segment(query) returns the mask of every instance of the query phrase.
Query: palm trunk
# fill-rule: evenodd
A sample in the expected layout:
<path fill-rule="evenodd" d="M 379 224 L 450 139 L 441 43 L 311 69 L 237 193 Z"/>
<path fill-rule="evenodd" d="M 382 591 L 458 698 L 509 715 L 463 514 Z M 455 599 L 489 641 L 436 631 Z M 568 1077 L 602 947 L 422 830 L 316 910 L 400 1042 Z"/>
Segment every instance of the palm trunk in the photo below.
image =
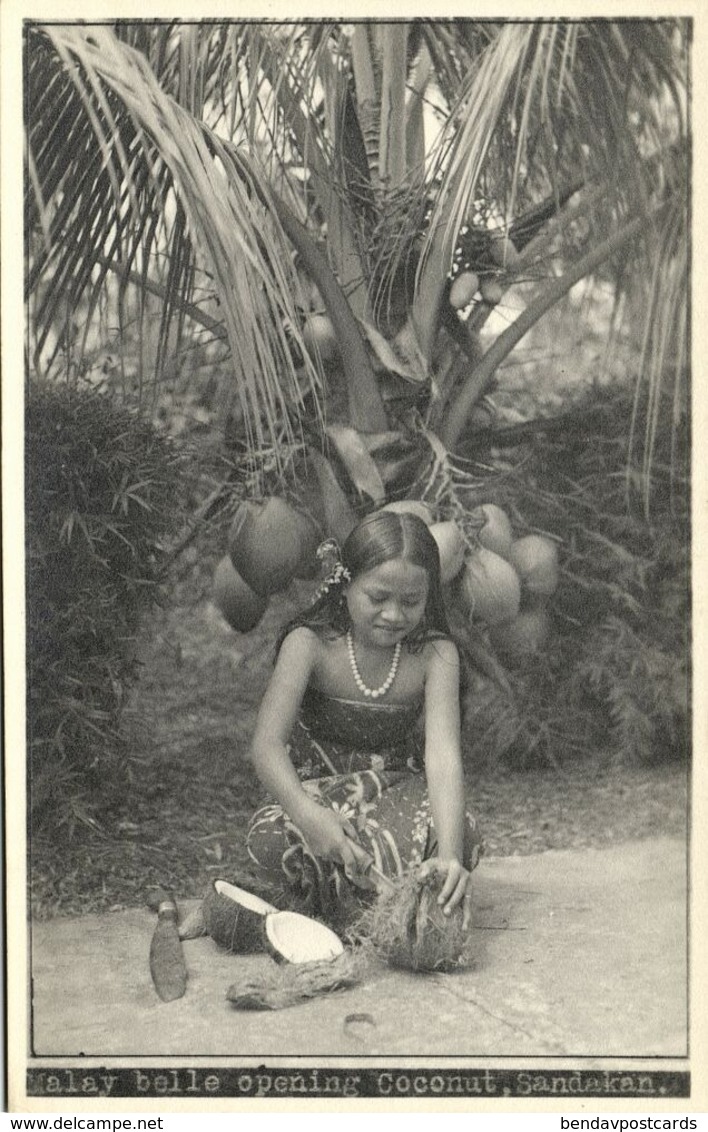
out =
<path fill-rule="evenodd" d="M 389 427 L 386 412 L 378 385 L 359 326 L 328 262 L 326 256 L 288 206 L 275 195 L 271 195 L 271 202 L 284 231 L 300 255 L 305 270 L 319 290 L 336 334 L 346 381 L 350 423 L 358 432 L 383 432 Z"/>

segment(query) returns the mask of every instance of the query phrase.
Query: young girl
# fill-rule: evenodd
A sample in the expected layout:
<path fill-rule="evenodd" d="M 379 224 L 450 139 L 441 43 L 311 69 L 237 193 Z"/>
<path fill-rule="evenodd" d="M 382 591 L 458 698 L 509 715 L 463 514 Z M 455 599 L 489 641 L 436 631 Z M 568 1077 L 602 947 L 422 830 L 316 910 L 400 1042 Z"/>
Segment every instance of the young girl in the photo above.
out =
<path fill-rule="evenodd" d="M 481 851 L 473 817 L 466 812 L 460 742 L 458 652 L 449 635 L 441 591 L 438 548 L 427 526 L 417 516 L 382 511 L 369 515 L 352 532 L 312 608 L 286 628 L 269 685 L 260 708 L 251 750 L 254 768 L 276 802 L 258 811 L 250 823 L 247 845 L 250 856 L 291 907 L 344 927 L 361 908 L 362 890 L 374 888 L 377 872 L 392 878 L 414 867 L 422 875 L 437 873 L 440 883 L 439 901 L 448 915 L 462 901 L 465 926 L 469 920 L 470 876 Z"/>

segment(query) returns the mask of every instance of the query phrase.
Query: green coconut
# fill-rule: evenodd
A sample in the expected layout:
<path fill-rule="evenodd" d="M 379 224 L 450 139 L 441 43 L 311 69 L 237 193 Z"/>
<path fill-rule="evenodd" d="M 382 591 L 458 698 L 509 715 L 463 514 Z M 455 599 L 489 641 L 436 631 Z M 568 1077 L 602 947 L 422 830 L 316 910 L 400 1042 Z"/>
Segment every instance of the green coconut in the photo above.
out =
<path fill-rule="evenodd" d="M 547 596 L 552 596 L 559 584 L 560 571 L 557 546 L 551 539 L 540 535 L 528 535 L 514 541 L 509 552 L 509 559 L 519 574 L 523 587 L 531 593 Z"/>
<path fill-rule="evenodd" d="M 440 558 L 441 579 L 442 585 L 449 584 L 462 570 L 467 547 L 458 524 L 452 520 L 435 523 L 430 527 L 430 532 L 433 536 L 437 544 Z"/>
<path fill-rule="evenodd" d="M 235 569 L 228 554 L 221 559 L 215 570 L 212 594 L 214 603 L 230 626 L 238 632 L 247 633 L 257 626 L 267 606 L 267 598 L 255 593 Z"/>
<path fill-rule="evenodd" d="M 540 604 L 521 611 L 512 619 L 491 627 L 490 636 L 492 644 L 500 659 L 515 667 L 521 667 L 540 653 L 547 642 L 550 633 L 551 619 L 547 609 Z"/>
<path fill-rule="evenodd" d="M 519 577 L 513 566 L 499 555 L 483 546 L 468 555 L 461 578 L 461 590 L 463 601 L 471 617 L 491 625 L 510 620 L 518 614 L 521 601 L 521 585 Z"/>
<path fill-rule="evenodd" d="M 331 363 L 339 358 L 339 347 L 333 324 L 329 316 L 321 313 L 314 313 L 308 315 L 303 326 L 303 340 L 308 351 L 312 353 L 318 353 L 323 363 Z"/>
<path fill-rule="evenodd" d="M 423 502 L 418 500 L 405 499 L 393 501 L 383 506 L 382 510 L 402 514 L 413 514 L 420 518 L 427 526 L 431 527 L 434 522 L 433 514 L 431 508 Z"/>
<path fill-rule="evenodd" d="M 474 509 L 470 514 L 475 523 L 480 525 L 477 535 L 480 545 L 507 559 L 513 540 L 513 532 L 511 522 L 505 511 L 500 507 L 491 503 L 486 503 Z"/>
<path fill-rule="evenodd" d="M 475 272 L 468 271 L 460 273 L 455 279 L 451 287 L 449 295 L 449 299 L 451 306 L 457 310 L 462 310 L 469 305 L 479 288 L 479 279 Z"/>
<path fill-rule="evenodd" d="M 271 496 L 260 502 L 244 501 L 238 508 L 229 533 L 228 550 L 234 568 L 257 594 L 268 597 L 287 588 L 301 564 L 305 542 L 311 538 L 311 523 L 281 497 Z"/>
<path fill-rule="evenodd" d="M 445 914 L 438 902 L 440 887 L 439 877 L 427 877 L 421 881 L 412 871 L 381 891 L 375 903 L 364 914 L 357 931 L 363 938 L 367 939 L 377 955 L 392 966 L 416 972 L 442 972 L 452 970 L 469 962 L 469 936 L 462 926 L 463 908 L 459 903 L 449 916 Z"/>
<path fill-rule="evenodd" d="M 483 301 L 491 306 L 495 306 L 501 301 L 504 292 L 502 287 L 496 279 L 489 278 L 482 281 L 480 285 L 480 290 Z"/>

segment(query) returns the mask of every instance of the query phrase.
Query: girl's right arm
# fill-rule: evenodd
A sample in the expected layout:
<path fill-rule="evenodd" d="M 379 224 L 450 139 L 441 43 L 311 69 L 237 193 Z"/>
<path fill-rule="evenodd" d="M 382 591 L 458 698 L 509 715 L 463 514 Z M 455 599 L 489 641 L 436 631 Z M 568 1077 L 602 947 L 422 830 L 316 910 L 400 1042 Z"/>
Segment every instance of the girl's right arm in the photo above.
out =
<path fill-rule="evenodd" d="M 279 651 L 275 667 L 259 709 L 249 757 L 261 781 L 297 824 L 299 812 L 307 798 L 286 749 L 287 744 L 295 724 L 302 700 L 312 675 L 317 655 L 318 643 L 315 633 L 305 628 L 299 628 L 292 631 L 284 640 Z"/>
<path fill-rule="evenodd" d="M 368 861 L 365 854 L 346 834 L 341 822 L 334 812 L 318 804 L 304 789 L 287 752 L 287 744 L 296 722 L 301 703 L 314 669 L 320 644 L 312 630 L 302 627 L 294 630 L 286 637 L 280 649 L 275 668 L 259 710 L 250 753 L 251 760 L 260 779 L 302 833 L 315 855 L 339 861 L 349 871 L 356 873 L 359 866 Z"/>

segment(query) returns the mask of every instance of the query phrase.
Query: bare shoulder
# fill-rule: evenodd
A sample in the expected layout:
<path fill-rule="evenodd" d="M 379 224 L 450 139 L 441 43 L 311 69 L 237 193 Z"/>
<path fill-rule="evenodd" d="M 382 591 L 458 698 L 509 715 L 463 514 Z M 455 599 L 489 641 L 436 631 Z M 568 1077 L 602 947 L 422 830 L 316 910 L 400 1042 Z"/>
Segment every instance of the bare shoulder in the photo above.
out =
<path fill-rule="evenodd" d="M 279 650 L 278 659 L 292 663 L 296 661 L 308 661 L 313 664 L 321 651 L 321 643 L 319 638 L 313 630 L 306 626 L 298 626 L 288 633 L 284 639 Z"/>
<path fill-rule="evenodd" d="M 428 642 L 425 647 L 425 661 L 426 681 L 432 678 L 458 681 L 459 677 L 460 663 L 458 648 L 450 638 L 440 638 Z"/>
<path fill-rule="evenodd" d="M 459 652 L 455 643 L 449 638 L 440 638 L 429 641 L 425 646 L 426 666 L 437 665 L 446 665 L 455 668 L 459 667 Z"/>

